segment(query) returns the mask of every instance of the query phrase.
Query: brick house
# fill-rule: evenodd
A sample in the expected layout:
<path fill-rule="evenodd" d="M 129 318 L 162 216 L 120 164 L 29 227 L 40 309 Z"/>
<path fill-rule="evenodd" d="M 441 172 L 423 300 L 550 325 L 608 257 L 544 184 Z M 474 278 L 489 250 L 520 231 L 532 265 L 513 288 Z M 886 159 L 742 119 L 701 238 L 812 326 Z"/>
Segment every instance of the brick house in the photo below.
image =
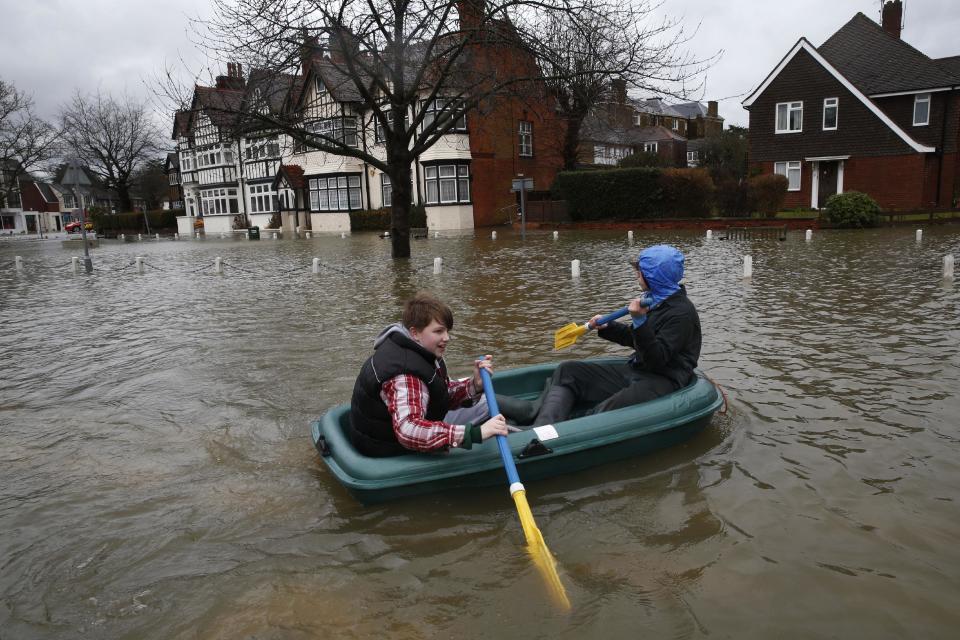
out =
<path fill-rule="evenodd" d="M 784 206 L 821 208 L 831 194 L 853 190 L 869 194 L 886 210 L 909 210 L 956 206 L 960 176 L 957 160 L 958 133 L 960 122 L 960 57 L 931 59 L 901 39 L 902 2 L 895 0 L 884 3 L 880 26 L 859 12 L 818 48 L 802 37 L 743 104 L 750 114 L 749 139 L 751 169 L 764 174 L 778 173 L 787 177 L 790 185 Z"/>
<path fill-rule="evenodd" d="M 289 136 L 245 129 L 236 114 L 244 107 L 256 103 L 256 88 L 271 80 L 255 71 L 245 80 L 238 65 L 230 65 L 215 87 L 196 87 L 191 109 L 176 115 L 174 127 L 188 217 L 204 215 L 206 232 L 230 230 L 218 217 L 242 215 L 262 227 L 275 211 L 281 215 L 283 229 L 305 228 L 323 232 L 350 231 L 349 212 L 389 206 L 392 191 L 389 176 L 359 158 L 329 154 L 294 142 Z M 414 202 L 425 205 L 428 226 L 433 229 L 466 229 L 505 222 L 518 199 L 510 189 L 512 180 L 518 173 L 534 179 L 536 189 L 548 190 L 562 163 L 559 153 L 564 129 L 546 95 L 516 97 L 499 94 L 480 108 L 470 111 L 436 143 L 414 160 L 412 169 Z M 299 117 L 306 129 L 337 137 L 380 158 L 386 158 L 385 146 L 370 110 L 365 108 L 358 88 L 337 68 L 346 52 L 320 45 L 308 37 L 301 50 L 301 63 L 298 75 L 273 76 L 272 86 L 264 88 L 265 108 Z M 471 62 L 502 75 L 535 73 L 536 65 L 530 55 L 505 45 L 482 44 L 468 57 Z M 471 19 L 471 12 L 484 10 L 481 2 L 459 4 L 461 19 Z M 416 107 L 430 117 L 435 105 L 423 98 Z M 506 22 L 494 20 L 490 28 L 510 29 Z"/>

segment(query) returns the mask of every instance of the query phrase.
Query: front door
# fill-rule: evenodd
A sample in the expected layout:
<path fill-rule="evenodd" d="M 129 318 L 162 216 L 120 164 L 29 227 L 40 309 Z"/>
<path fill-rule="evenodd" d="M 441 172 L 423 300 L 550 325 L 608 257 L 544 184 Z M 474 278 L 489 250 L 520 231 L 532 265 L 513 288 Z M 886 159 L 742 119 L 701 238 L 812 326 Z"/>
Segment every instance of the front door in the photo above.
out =
<path fill-rule="evenodd" d="M 824 208 L 829 197 L 837 193 L 838 181 L 838 161 L 819 161 L 818 188 L 818 208 Z"/>

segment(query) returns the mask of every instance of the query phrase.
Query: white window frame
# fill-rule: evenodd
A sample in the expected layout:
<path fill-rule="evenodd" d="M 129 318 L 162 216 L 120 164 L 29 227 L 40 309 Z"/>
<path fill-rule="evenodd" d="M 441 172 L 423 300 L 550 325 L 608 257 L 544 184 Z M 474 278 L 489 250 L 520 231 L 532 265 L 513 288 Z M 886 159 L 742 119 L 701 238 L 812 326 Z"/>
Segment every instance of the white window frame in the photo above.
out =
<path fill-rule="evenodd" d="M 687 151 L 687 166 L 696 166 L 698 163 L 698 151 L 694 150 L 695 151 Z"/>
<path fill-rule="evenodd" d="M 777 134 L 802 132 L 803 114 L 803 101 L 792 101 L 790 102 L 782 102 L 776 104 L 775 115 L 775 133 Z M 799 114 L 797 121 L 797 128 L 792 127 L 792 116 L 795 112 Z M 780 116 L 781 110 L 783 106 L 784 117 L 784 128 L 781 128 L 781 120 Z"/>
<path fill-rule="evenodd" d="M 823 130 L 837 130 L 839 122 L 839 100 L 836 96 L 831 98 L 825 98 L 823 102 L 823 113 L 822 126 Z M 833 126 L 827 126 L 827 114 L 829 109 L 833 109 L 834 113 L 833 121 Z"/>
<path fill-rule="evenodd" d="M 263 184 L 249 185 L 249 209 L 251 213 L 273 213 L 279 211 L 279 205 L 277 193 L 274 191 L 271 183 L 261 183 Z"/>
<path fill-rule="evenodd" d="M 470 167 L 469 163 L 455 162 L 449 163 L 424 165 L 424 182 L 425 204 L 430 205 L 441 205 L 464 204 L 471 202 Z"/>
<path fill-rule="evenodd" d="M 352 174 L 337 174 L 320 176 L 308 180 L 308 194 L 311 211 L 346 211 L 362 209 L 361 174 L 350 173 Z"/>
<path fill-rule="evenodd" d="M 788 179 L 788 191 L 800 191 L 802 182 L 802 161 L 784 161 L 782 162 L 775 162 L 774 167 L 774 174 L 781 175 Z M 790 173 L 796 171 L 796 186 L 793 188 Z"/>
<path fill-rule="evenodd" d="M 913 111 L 913 126 L 925 126 L 929 125 L 931 105 L 931 93 L 922 93 L 915 96 Z M 926 108 L 925 118 L 922 122 L 917 119 L 917 109 L 920 104 L 925 104 Z"/>
<path fill-rule="evenodd" d="M 644 142 L 643 145 L 643 149 L 645 153 L 649 153 L 658 154 L 658 142 Z"/>
<path fill-rule="evenodd" d="M 392 206 L 392 181 L 389 175 L 384 172 L 381 176 L 381 190 L 382 202 L 381 207 L 388 207 Z"/>
<path fill-rule="evenodd" d="M 530 121 L 519 120 L 518 132 L 519 154 L 522 157 L 533 157 L 533 123 Z"/>

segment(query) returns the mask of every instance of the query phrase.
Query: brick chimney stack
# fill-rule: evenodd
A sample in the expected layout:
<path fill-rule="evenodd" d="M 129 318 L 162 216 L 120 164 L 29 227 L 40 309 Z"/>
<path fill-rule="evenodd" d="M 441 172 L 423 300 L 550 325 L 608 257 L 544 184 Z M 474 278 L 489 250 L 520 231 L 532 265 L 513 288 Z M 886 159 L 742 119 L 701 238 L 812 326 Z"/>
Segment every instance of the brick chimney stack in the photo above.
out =
<path fill-rule="evenodd" d="M 232 62 L 227 64 L 227 76 L 220 75 L 216 77 L 216 88 L 221 89 L 226 89 L 243 90 L 245 82 L 242 73 L 242 64 Z"/>
<path fill-rule="evenodd" d="M 718 102 L 714 100 L 710 100 L 712 101 L 708 101 L 707 116 L 710 117 L 714 117 L 714 118 L 718 117 Z"/>
<path fill-rule="evenodd" d="M 884 31 L 896 38 L 900 40 L 902 27 L 903 8 L 901 0 L 887 0 L 883 5 L 882 10 L 881 25 Z"/>
<path fill-rule="evenodd" d="M 625 79 L 621 78 L 618 78 L 611 80 L 610 97 L 611 102 L 618 104 L 626 104 L 627 94 L 627 84 Z"/>

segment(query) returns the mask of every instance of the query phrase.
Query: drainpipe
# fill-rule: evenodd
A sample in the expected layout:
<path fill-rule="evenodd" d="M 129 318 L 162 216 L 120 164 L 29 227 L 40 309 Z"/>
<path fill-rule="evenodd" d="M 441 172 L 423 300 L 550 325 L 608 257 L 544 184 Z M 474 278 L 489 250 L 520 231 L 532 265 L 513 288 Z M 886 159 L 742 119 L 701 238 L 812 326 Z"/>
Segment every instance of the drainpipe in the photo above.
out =
<path fill-rule="evenodd" d="M 250 222 L 247 213 L 244 173 L 244 164 L 245 166 L 242 150 L 241 138 L 236 139 L 239 170 L 239 194 L 241 202 L 241 209 L 245 225 L 248 229 L 250 226 Z"/>
<path fill-rule="evenodd" d="M 938 159 L 938 166 L 936 190 L 935 207 L 939 207 L 941 194 L 941 184 L 943 172 L 944 150 L 946 135 L 948 108 L 950 102 L 950 98 L 955 92 L 957 88 L 954 88 L 945 98 L 942 112 L 941 133 L 941 139 L 939 147 L 937 151 Z"/>

